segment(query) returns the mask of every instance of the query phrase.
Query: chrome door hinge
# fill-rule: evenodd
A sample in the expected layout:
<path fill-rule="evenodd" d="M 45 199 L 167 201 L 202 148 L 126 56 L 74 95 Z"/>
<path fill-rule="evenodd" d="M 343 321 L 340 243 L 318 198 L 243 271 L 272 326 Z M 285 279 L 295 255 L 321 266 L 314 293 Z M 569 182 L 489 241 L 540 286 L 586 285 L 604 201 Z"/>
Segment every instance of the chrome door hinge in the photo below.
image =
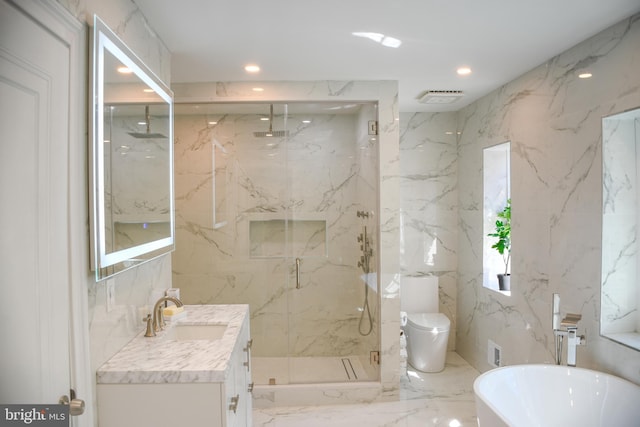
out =
<path fill-rule="evenodd" d="M 378 122 L 375 120 L 371 120 L 369 121 L 368 122 L 368 134 L 371 135 L 378 135 Z"/>

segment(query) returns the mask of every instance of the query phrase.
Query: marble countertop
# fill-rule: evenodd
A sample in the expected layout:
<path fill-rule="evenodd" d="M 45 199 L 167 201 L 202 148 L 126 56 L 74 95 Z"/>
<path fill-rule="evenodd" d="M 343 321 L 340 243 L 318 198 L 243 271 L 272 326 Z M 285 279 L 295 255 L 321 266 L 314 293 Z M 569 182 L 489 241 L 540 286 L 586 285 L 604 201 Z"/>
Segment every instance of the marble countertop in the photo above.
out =
<path fill-rule="evenodd" d="M 156 337 L 144 337 L 144 330 L 125 346 L 97 370 L 97 384 L 158 383 L 215 383 L 224 382 L 228 374 L 229 362 L 244 321 L 249 314 L 249 305 L 185 305 L 186 316 L 168 324 L 164 331 L 158 332 Z M 214 341 L 197 340 L 191 341 L 175 341 L 165 335 L 177 324 L 188 325 L 228 325 L 221 338 Z"/>

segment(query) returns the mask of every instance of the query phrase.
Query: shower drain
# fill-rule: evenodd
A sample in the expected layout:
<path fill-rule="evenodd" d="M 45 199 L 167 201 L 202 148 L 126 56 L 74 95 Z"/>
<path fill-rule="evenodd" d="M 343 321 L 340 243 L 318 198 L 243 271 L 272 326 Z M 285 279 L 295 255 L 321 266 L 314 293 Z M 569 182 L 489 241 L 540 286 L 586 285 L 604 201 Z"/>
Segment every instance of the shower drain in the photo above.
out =
<path fill-rule="evenodd" d="M 348 358 L 342 358 L 341 360 L 347 376 L 349 380 L 353 381 L 358 379 L 354 369 L 350 359 Z"/>

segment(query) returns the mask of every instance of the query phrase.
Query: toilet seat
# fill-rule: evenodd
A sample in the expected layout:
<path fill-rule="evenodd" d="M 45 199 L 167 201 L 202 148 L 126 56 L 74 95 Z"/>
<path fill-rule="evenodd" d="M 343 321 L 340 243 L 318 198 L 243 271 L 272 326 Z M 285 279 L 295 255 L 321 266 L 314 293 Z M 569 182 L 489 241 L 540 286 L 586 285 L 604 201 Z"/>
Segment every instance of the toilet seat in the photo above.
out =
<path fill-rule="evenodd" d="M 450 330 L 450 321 L 448 317 L 441 313 L 410 313 L 407 317 L 407 324 L 412 327 L 420 330 L 440 332 L 445 332 Z"/>

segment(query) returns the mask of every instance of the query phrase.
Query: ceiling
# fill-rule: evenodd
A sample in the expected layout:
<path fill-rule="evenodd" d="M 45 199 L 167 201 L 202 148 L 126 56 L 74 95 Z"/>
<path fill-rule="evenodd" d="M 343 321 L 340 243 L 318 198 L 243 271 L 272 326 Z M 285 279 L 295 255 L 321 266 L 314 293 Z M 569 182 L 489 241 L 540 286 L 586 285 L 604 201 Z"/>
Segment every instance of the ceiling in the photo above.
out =
<path fill-rule="evenodd" d="M 639 0 L 343 0 L 134 0 L 172 54 L 172 82 L 327 80 L 399 80 L 399 103 L 401 112 L 455 111 L 602 30 L 640 11 Z M 416 100 L 427 90 L 462 90 L 465 96 L 450 104 L 425 105 Z M 352 32 L 374 32 L 402 40 L 399 48 L 386 47 L 367 38 L 353 36 Z M 261 66 L 261 72 L 252 76 L 242 69 L 248 62 Z M 462 77 L 455 72 L 459 66 L 468 66 L 473 70 L 470 75 Z"/>

